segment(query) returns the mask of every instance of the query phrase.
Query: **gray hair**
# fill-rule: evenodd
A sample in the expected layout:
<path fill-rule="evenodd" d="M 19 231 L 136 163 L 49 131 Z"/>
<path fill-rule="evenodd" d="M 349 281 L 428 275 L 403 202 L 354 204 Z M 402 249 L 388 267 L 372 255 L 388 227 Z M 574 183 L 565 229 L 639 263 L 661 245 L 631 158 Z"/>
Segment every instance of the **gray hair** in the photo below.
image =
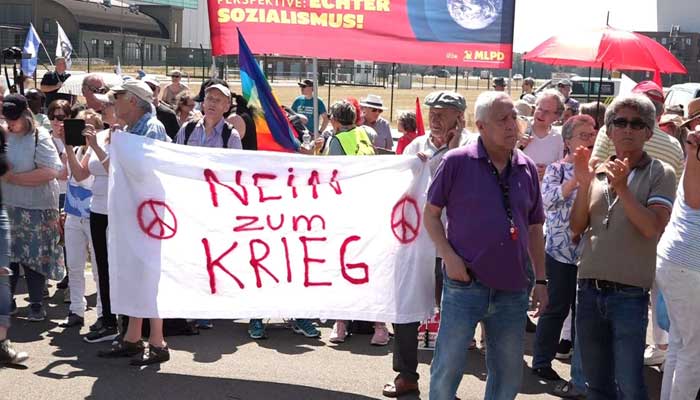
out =
<path fill-rule="evenodd" d="M 130 99 L 132 98 L 136 100 L 136 106 L 140 109 L 145 113 L 149 113 L 153 112 L 153 107 L 152 103 L 146 101 L 129 92 L 126 92 L 126 94 Z"/>
<path fill-rule="evenodd" d="M 510 96 L 504 92 L 494 91 L 485 91 L 480 94 L 476 100 L 475 105 L 475 109 L 474 113 L 476 122 L 480 121 L 485 122 L 489 116 L 493 104 L 500 100 L 506 99 L 510 100 Z"/>
<path fill-rule="evenodd" d="M 89 86 L 89 82 L 94 81 L 96 82 L 100 82 L 101 86 L 105 86 L 104 80 L 102 78 L 99 74 L 95 73 L 90 73 L 84 77 L 82 82 L 82 86 L 85 87 Z"/>
<path fill-rule="evenodd" d="M 355 124 L 356 117 L 356 113 L 355 108 L 353 104 L 345 100 L 340 100 L 332 104 L 329 110 L 329 116 L 335 120 L 343 126 L 350 126 Z"/>
<path fill-rule="evenodd" d="M 557 112 L 558 118 L 561 118 L 565 108 L 565 101 L 564 97 L 558 90 L 554 89 L 547 89 L 542 92 L 537 98 L 536 103 L 536 107 L 539 107 L 540 103 L 544 100 L 548 98 L 554 98 L 557 103 Z"/>
<path fill-rule="evenodd" d="M 608 135 L 612 130 L 612 123 L 619 111 L 623 108 L 629 108 L 637 112 L 640 116 L 640 117 L 650 130 L 654 129 L 656 122 L 656 110 L 652 101 L 646 96 L 638 94 L 629 94 L 615 98 L 614 100 L 607 108 L 605 116 L 605 124 Z"/>
<path fill-rule="evenodd" d="M 400 113 L 398 117 L 398 123 L 402 125 L 404 129 L 409 132 L 414 132 L 417 130 L 417 126 L 416 113 L 411 111 L 405 111 Z"/>
<path fill-rule="evenodd" d="M 566 123 L 562 126 L 562 130 L 561 134 L 564 141 L 572 139 L 574 131 L 580 126 L 587 124 L 594 128 L 596 124 L 594 119 L 588 115 L 575 115 L 568 119 Z"/>

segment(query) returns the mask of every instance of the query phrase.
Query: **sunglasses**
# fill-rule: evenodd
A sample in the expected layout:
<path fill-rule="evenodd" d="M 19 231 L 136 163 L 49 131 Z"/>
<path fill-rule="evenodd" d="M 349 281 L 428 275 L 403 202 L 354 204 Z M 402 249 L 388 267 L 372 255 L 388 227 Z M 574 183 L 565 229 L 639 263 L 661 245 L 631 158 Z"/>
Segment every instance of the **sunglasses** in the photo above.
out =
<path fill-rule="evenodd" d="M 91 92 L 95 94 L 106 94 L 109 90 L 108 88 L 104 87 L 99 87 L 87 86 L 86 88 Z"/>
<path fill-rule="evenodd" d="M 55 120 L 62 121 L 67 118 L 66 117 L 65 115 L 52 115 L 51 117 L 50 115 L 50 120 Z"/>
<path fill-rule="evenodd" d="M 371 108 L 368 110 L 375 113 L 380 113 L 384 110 L 379 109 Z"/>
<path fill-rule="evenodd" d="M 616 118 L 612 121 L 613 126 L 617 128 L 623 129 L 629 126 L 632 130 L 640 130 L 648 127 L 646 123 L 642 120 L 638 118 L 632 120 L 628 120 L 625 118 L 620 117 Z"/>

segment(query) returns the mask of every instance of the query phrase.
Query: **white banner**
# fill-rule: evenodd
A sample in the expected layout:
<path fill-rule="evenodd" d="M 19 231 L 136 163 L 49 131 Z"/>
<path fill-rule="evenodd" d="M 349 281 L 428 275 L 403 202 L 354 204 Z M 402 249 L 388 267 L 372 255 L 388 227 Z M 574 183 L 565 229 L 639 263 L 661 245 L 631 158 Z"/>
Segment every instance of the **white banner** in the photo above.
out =
<path fill-rule="evenodd" d="M 299 318 L 345 319 L 406 323 L 422 320 L 431 314 L 434 301 L 434 247 L 421 223 L 430 170 L 417 158 L 394 156 L 352 157 L 315 157 L 290 154 L 203 148 L 164 143 L 124 133 L 114 133 L 110 149 L 109 228 L 109 259 L 112 309 L 115 313 L 141 317 L 226 318 Z"/>

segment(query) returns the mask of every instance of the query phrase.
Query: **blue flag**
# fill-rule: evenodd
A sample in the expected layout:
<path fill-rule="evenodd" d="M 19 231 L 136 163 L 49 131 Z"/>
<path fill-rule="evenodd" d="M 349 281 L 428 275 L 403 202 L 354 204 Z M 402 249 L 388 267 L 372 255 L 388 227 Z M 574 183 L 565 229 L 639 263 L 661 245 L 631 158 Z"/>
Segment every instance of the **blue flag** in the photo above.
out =
<path fill-rule="evenodd" d="M 292 128 L 286 115 L 273 93 L 269 83 L 266 79 L 260 67 L 257 63 L 242 34 L 238 30 L 239 46 L 239 64 L 243 95 L 250 105 L 257 107 L 262 111 L 262 116 L 259 112 L 254 117 L 259 150 L 280 151 L 294 152 L 299 150 L 299 143 L 295 138 Z"/>
<path fill-rule="evenodd" d="M 37 68 L 39 47 L 41 42 L 37 33 L 35 29 L 30 22 L 30 25 L 22 52 L 31 55 L 31 58 L 27 59 L 23 59 L 21 62 L 21 69 L 26 76 L 32 76 Z"/>

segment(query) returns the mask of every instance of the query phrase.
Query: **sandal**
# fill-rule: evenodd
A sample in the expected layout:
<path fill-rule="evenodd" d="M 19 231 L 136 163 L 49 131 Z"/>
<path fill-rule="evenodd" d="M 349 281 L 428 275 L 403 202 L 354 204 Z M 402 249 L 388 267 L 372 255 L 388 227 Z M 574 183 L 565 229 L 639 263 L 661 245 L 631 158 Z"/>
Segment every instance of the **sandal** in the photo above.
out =
<path fill-rule="evenodd" d="M 419 394 L 418 382 L 412 382 L 405 380 L 401 377 L 397 377 L 392 383 L 387 383 L 384 387 L 382 393 L 385 397 L 395 398 L 409 394 Z"/>
<path fill-rule="evenodd" d="M 106 358 L 110 358 L 131 357 L 140 353 L 144 352 L 144 345 L 143 341 L 139 340 L 138 342 L 130 342 L 123 340 L 114 345 L 111 349 L 104 351 L 98 351 L 98 357 Z"/>
<path fill-rule="evenodd" d="M 167 345 L 161 348 L 149 344 L 148 351 L 144 351 L 141 357 L 133 359 L 130 362 L 131 365 L 138 366 L 142 366 L 166 362 L 170 359 L 170 354 Z"/>

